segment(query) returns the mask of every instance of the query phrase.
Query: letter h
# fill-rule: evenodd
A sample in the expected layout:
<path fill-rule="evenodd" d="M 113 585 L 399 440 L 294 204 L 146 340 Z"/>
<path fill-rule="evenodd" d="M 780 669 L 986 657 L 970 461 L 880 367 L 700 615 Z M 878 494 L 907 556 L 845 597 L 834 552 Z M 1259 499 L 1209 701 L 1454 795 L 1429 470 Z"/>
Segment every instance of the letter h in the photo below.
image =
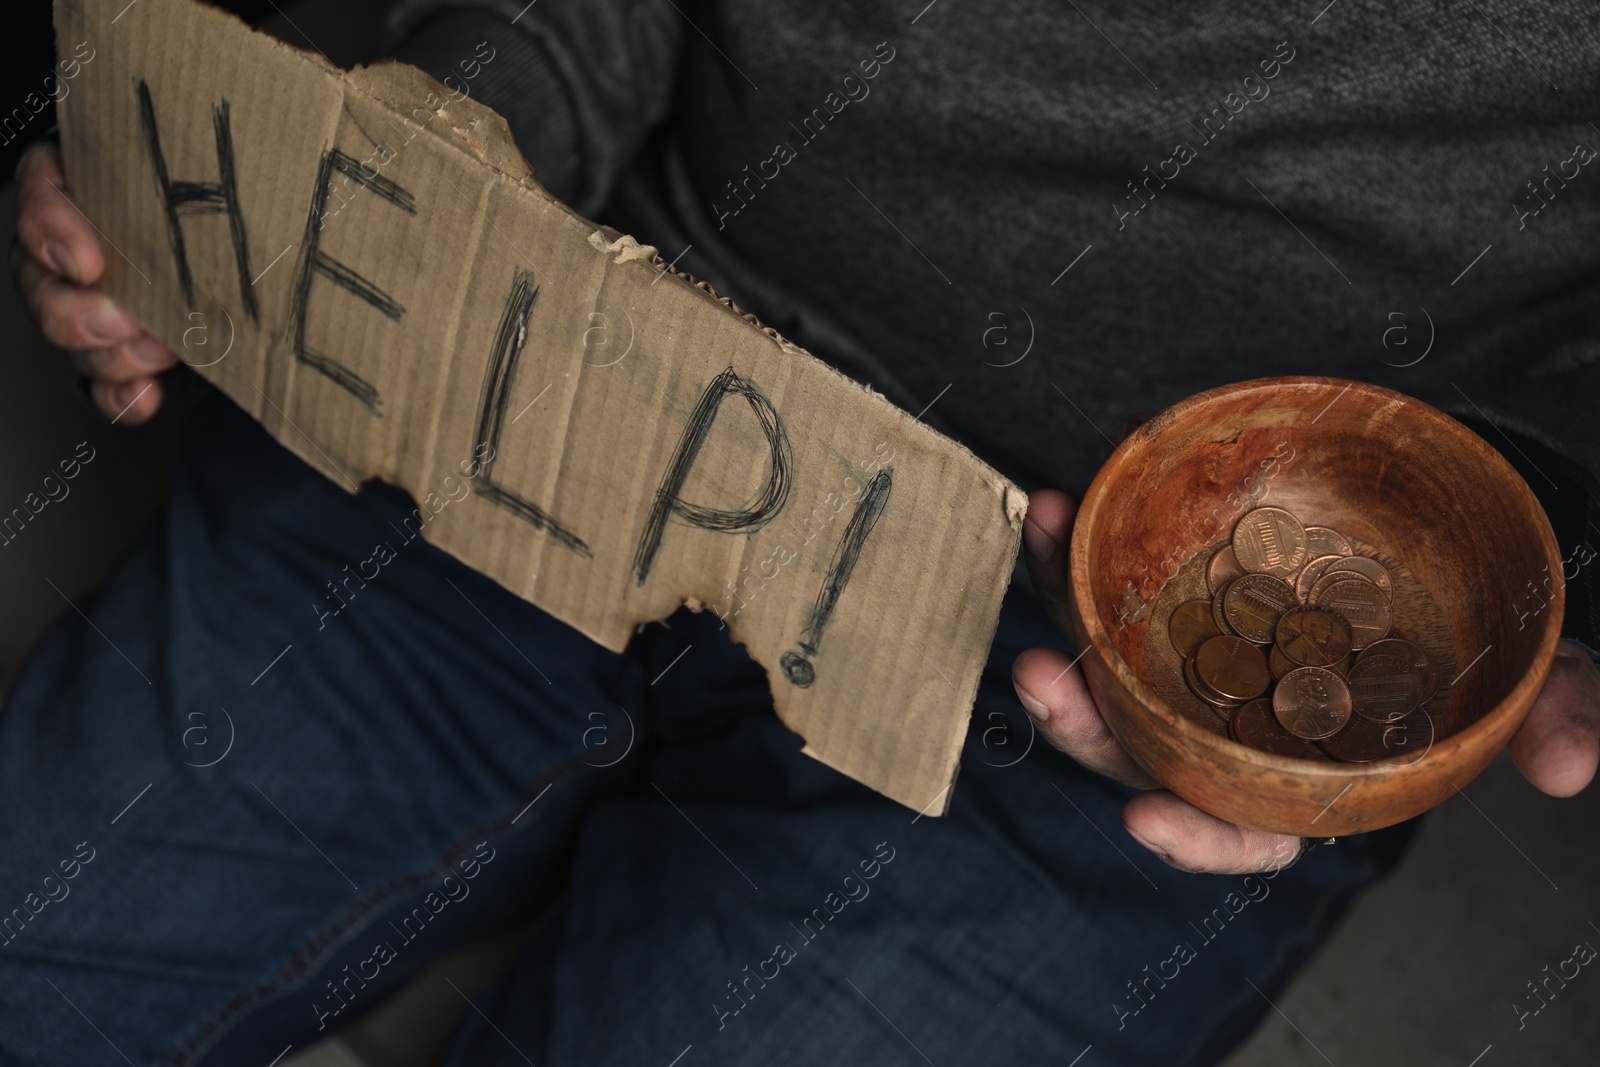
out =
<path fill-rule="evenodd" d="M 161 143 L 151 95 L 147 82 L 142 79 L 137 83 L 141 122 L 156 175 L 182 290 L 186 301 L 192 307 L 195 302 L 194 281 L 187 254 L 182 222 L 182 215 L 224 213 L 229 217 L 231 239 L 234 249 L 242 301 L 252 320 L 259 321 L 259 311 L 253 285 L 245 223 L 239 200 L 228 100 L 224 99 L 214 110 L 213 117 L 219 172 L 218 182 L 177 181 L 171 178 Z"/>

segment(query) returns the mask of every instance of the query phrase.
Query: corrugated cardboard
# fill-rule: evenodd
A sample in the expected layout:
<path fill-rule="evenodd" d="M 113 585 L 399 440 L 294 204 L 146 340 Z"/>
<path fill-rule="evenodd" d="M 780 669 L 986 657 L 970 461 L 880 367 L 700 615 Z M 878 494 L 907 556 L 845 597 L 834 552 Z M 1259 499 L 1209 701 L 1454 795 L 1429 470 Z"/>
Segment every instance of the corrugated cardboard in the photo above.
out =
<path fill-rule="evenodd" d="M 424 537 L 610 649 L 623 649 L 640 621 L 664 618 L 684 602 L 716 610 L 770 677 L 778 712 L 816 758 L 916 810 L 942 814 L 1019 538 L 1025 495 L 973 456 L 662 263 L 653 250 L 582 218 L 538 186 L 499 116 L 409 67 L 386 63 L 347 74 L 191 0 L 58 0 L 55 17 L 63 55 L 84 41 L 96 51 L 59 113 L 71 191 L 111 247 L 105 289 L 309 464 L 352 491 L 374 476 L 405 487 L 421 504 Z"/>

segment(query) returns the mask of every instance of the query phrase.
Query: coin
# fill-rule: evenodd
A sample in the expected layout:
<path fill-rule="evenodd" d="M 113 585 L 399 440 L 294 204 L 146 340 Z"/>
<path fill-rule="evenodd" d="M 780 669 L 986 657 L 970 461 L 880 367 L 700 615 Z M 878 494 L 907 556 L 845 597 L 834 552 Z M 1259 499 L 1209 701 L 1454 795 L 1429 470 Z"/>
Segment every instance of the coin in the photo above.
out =
<path fill-rule="evenodd" d="M 1324 572 L 1324 576 L 1339 573 L 1355 573 L 1371 581 L 1387 595 L 1392 596 L 1392 580 L 1388 571 L 1378 561 L 1362 556 L 1353 555 L 1342 559 L 1340 563 L 1329 568 Z"/>
<path fill-rule="evenodd" d="M 1268 690 L 1272 682 L 1264 654 L 1250 642 L 1240 637 L 1220 636 L 1212 638 L 1201 644 L 1194 654 L 1196 677 L 1215 694 L 1234 703 L 1242 703 L 1259 697 Z"/>
<path fill-rule="evenodd" d="M 1353 571 L 1348 571 L 1335 574 L 1330 567 L 1311 585 L 1307 605 L 1315 605 L 1326 590 L 1336 582 L 1353 580 L 1365 582 L 1370 585 L 1377 586 L 1365 576 Z"/>
<path fill-rule="evenodd" d="M 1322 749 L 1337 759 L 1348 762 L 1369 762 L 1386 757 L 1394 751 L 1393 733 L 1387 723 L 1379 723 L 1354 715 L 1337 734 L 1320 742 Z"/>
<path fill-rule="evenodd" d="M 1300 666 L 1286 657 L 1278 646 L 1274 644 L 1269 651 L 1268 658 L 1269 670 L 1274 680 L 1277 681 L 1292 670 Z"/>
<path fill-rule="evenodd" d="M 1410 660 L 1412 667 L 1423 678 L 1421 703 L 1426 703 L 1436 694 L 1441 680 L 1438 667 L 1426 651 L 1414 643 L 1399 637 L 1391 636 L 1375 642 L 1363 649 L 1359 658 L 1381 654 L 1398 654 Z"/>
<path fill-rule="evenodd" d="M 1329 527 L 1311 526 L 1305 528 L 1308 546 L 1308 557 L 1313 559 L 1326 555 L 1350 556 L 1353 551 L 1350 541 L 1339 531 Z"/>
<path fill-rule="evenodd" d="M 1229 724 L 1230 735 L 1235 741 L 1253 748 L 1289 758 L 1318 759 L 1321 754 L 1316 746 L 1287 732 L 1278 721 L 1268 700 L 1261 699 L 1245 704 L 1232 717 Z"/>
<path fill-rule="evenodd" d="M 1209 690 L 1195 672 L 1195 658 L 1192 654 L 1184 660 L 1184 675 L 1191 691 L 1211 708 L 1225 722 L 1230 721 L 1235 710 L 1239 706 L 1238 702 L 1229 700 Z"/>
<path fill-rule="evenodd" d="M 1342 562 L 1347 557 L 1331 554 L 1314 557 L 1304 566 L 1295 579 L 1296 592 L 1301 603 L 1306 604 L 1310 602 L 1311 590 L 1315 583 L 1334 565 Z"/>
<path fill-rule="evenodd" d="M 1296 600 L 1293 590 L 1281 579 L 1266 574 L 1252 573 L 1235 580 L 1226 587 L 1224 595 L 1224 616 L 1232 632 L 1257 644 L 1273 643 L 1277 622 L 1284 610 L 1295 605 Z"/>
<path fill-rule="evenodd" d="M 1239 563 L 1230 542 L 1224 542 L 1213 554 L 1208 564 L 1207 571 L 1208 588 L 1214 594 L 1219 593 L 1230 581 L 1245 574 L 1245 570 Z"/>
<path fill-rule="evenodd" d="M 1213 619 L 1221 635 L 1231 635 L 1235 633 L 1226 619 L 1225 600 L 1227 589 L 1231 581 L 1217 591 L 1212 600 L 1212 611 Z"/>
<path fill-rule="evenodd" d="M 1327 583 L 1327 577 L 1319 583 L 1313 597 L 1313 606 L 1328 608 L 1342 615 L 1349 624 L 1352 634 L 1352 649 L 1358 651 L 1386 636 L 1392 623 L 1388 596 L 1373 583 L 1363 578 L 1352 576 Z"/>
<path fill-rule="evenodd" d="M 1187 657 L 1206 639 L 1220 634 L 1212 614 L 1212 603 L 1207 600 L 1192 600 L 1184 603 L 1175 608 L 1169 620 L 1168 631 L 1169 638 L 1181 656 Z"/>
<path fill-rule="evenodd" d="M 1397 634 L 1392 637 L 1394 579 L 1388 565 L 1358 552 L 1350 538 L 1330 526 L 1304 526 L 1284 508 L 1264 507 L 1242 515 L 1228 539 L 1211 545 L 1203 564 L 1209 597 L 1178 603 L 1169 613 L 1167 632 L 1187 687 L 1225 723 L 1234 740 L 1296 758 L 1358 762 L 1387 758 L 1415 761 L 1431 749 L 1435 725 L 1423 706 L 1439 687 L 1441 669 L 1423 648 Z"/>
<path fill-rule="evenodd" d="M 1307 560 L 1307 540 L 1304 527 L 1294 515 L 1282 508 L 1264 507 L 1249 511 L 1239 519 L 1233 532 L 1232 547 L 1239 564 L 1248 572 L 1286 578 L 1296 573 Z"/>
<path fill-rule="evenodd" d="M 1418 708 L 1423 700 L 1427 677 L 1415 669 L 1410 656 L 1393 652 L 1362 655 L 1349 673 L 1348 679 L 1353 711 L 1359 716 L 1377 722 L 1389 722 L 1405 717 Z M 1409 643 L 1395 641 L 1396 646 Z"/>
<path fill-rule="evenodd" d="M 1198 650 L 1185 661 L 1185 679 L 1189 683 L 1191 690 L 1221 716 L 1226 719 L 1243 701 L 1228 696 L 1218 691 L 1199 675 L 1196 664 Z"/>
<path fill-rule="evenodd" d="M 1351 702 L 1350 693 L 1343 679 L 1333 672 L 1320 667 L 1300 667 L 1286 675 L 1273 692 L 1273 710 L 1280 724 L 1293 735 L 1309 740 L 1319 740 L 1336 734 L 1351 717 Z"/>
<path fill-rule="evenodd" d="M 1275 629 L 1276 647 L 1280 648 L 1287 658 L 1302 666 L 1329 667 L 1344 660 L 1351 650 L 1352 634 L 1350 625 L 1343 616 L 1326 608 L 1316 607 L 1289 608 L 1281 615 Z"/>

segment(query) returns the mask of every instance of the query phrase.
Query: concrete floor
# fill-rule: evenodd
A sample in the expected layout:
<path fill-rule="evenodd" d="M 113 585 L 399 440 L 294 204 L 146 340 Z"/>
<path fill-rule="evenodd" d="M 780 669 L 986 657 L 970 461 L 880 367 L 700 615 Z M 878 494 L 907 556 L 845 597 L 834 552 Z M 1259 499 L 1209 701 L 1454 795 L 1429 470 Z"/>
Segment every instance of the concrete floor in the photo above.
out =
<path fill-rule="evenodd" d="M 1397 876 L 1366 897 L 1318 958 L 1272 1009 L 1260 1031 L 1228 1061 L 1228 1067 L 1349 1067 L 1494 1067 L 1529 1064 L 1562 1067 L 1591 1066 L 1600 1048 L 1600 975 L 1582 969 L 1542 1010 L 1519 1021 L 1514 1005 L 1535 1006 L 1526 984 L 1554 970 L 1581 941 L 1600 946 L 1600 787 L 1565 802 L 1542 797 L 1504 759 L 1431 815 Z M 0 554 L 0 684 L 10 675 L 45 626 L 103 578 L 134 533 L 157 510 L 178 419 L 168 415 L 138 430 L 104 426 L 73 396 L 65 363 L 37 335 L 8 285 L 0 299 L 0 336 L 9 339 L 0 378 L 0 501 L 19 501 L 81 441 L 90 441 L 98 455 L 73 484 L 71 497 L 50 505 Z M 520 934 L 510 933 L 448 958 L 342 1037 L 281 1061 L 285 1067 L 427 1067 L 465 1003 L 442 981 L 446 976 L 470 994 L 514 954 Z M 345 7 L 343 28 L 329 21 L 331 5 L 290 5 L 295 24 L 341 63 L 360 56 L 360 46 L 340 42 L 369 40 L 381 0 Z M 10 231 L 12 210 L 10 187 L 0 194 L 0 228 Z"/>
<path fill-rule="evenodd" d="M 1363 899 L 1331 942 L 1276 1006 L 1263 1027 L 1229 1062 L 1229 1067 L 1319 1067 L 1324 1064 L 1429 1067 L 1578 1066 L 1600 1062 L 1600 976 L 1582 968 L 1563 991 L 1554 981 L 1549 1006 L 1520 1021 L 1514 1005 L 1535 1008 L 1526 983 L 1554 972 L 1582 941 L 1600 948 L 1600 854 L 1594 830 L 1600 817 L 1600 788 L 1592 786 L 1575 799 L 1556 800 L 1537 793 L 1504 756 L 1460 794 L 1432 813 L 1396 876 Z"/>

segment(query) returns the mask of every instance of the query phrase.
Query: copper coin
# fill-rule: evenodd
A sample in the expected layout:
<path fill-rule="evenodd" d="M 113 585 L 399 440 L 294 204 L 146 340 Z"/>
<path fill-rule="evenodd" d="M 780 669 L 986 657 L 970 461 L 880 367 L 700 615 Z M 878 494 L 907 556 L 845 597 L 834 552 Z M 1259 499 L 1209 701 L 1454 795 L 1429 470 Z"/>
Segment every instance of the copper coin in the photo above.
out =
<path fill-rule="evenodd" d="M 1240 637 L 1219 636 L 1207 640 L 1195 652 L 1195 674 L 1203 684 L 1218 695 L 1235 703 L 1241 703 L 1260 697 L 1273 684 L 1264 654 L 1250 642 Z"/>
<path fill-rule="evenodd" d="M 1302 666 L 1327 667 L 1343 661 L 1351 651 L 1352 634 L 1350 625 L 1342 615 L 1322 607 L 1298 607 L 1287 610 L 1280 617 L 1275 630 L 1275 642 L 1287 658 Z"/>
<path fill-rule="evenodd" d="M 1311 526 L 1305 528 L 1308 545 L 1308 555 L 1311 560 L 1324 555 L 1350 556 L 1354 550 L 1351 543 L 1340 531 L 1327 527 Z"/>
<path fill-rule="evenodd" d="M 1229 698 L 1213 689 L 1196 672 L 1195 655 L 1191 654 L 1185 661 L 1185 678 L 1194 694 L 1210 706 L 1223 718 L 1229 717 L 1242 702 Z"/>
<path fill-rule="evenodd" d="M 1334 736 L 1351 717 L 1351 702 L 1350 693 L 1343 679 L 1333 672 L 1320 667 L 1301 667 L 1289 673 L 1280 681 L 1273 694 L 1273 710 L 1280 724 L 1292 734 L 1310 741 Z"/>
<path fill-rule="evenodd" d="M 1307 561 L 1307 540 L 1304 527 L 1294 515 L 1282 508 L 1264 507 L 1249 511 L 1239 519 L 1233 532 L 1232 547 L 1239 563 L 1248 573 L 1267 574 L 1282 579 L 1294 575 Z"/>
<path fill-rule="evenodd" d="M 1407 716 L 1422 704 L 1427 678 L 1415 668 L 1410 656 L 1389 652 L 1362 655 L 1349 673 L 1348 680 L 1353 710 L 1357 716 L 1377 722 L 1390 722 Z"/>
<path fill-rule="evenodd" d="M 1208 638 L 1221 635 L 1213 618 L 1212 605 L 1209 600 L 1192 600 L 1184 603 L 1175 608 L 1169 621 L 1168 632 L 1173 645 L 1180 655 L 1186 657 Z"/>
<path fill-rule="evenodd" d="M 1225 596 L 1231 581 L 1218 589 L 1212 600 L 1212 610 L 1213 620 L 1222 635 L 1232 635 L 1234 632 L 1227 620 L 1225 609 Z"/>
<path fill-rule="evenodd" d="M 1350 571 L 1335 573 L 1331 568 L 1324 571 L 1320 578 L 1311 584 L 1309 597 L 1306 602 L 1309 605 L 1315 605 L 1326 590 L 1336 582 L 1353 580 L 1362 581 L 1375 586 L 1368 578 L 1356 572 Z"/>
<path fill-rule="evenodd" d="M 1388 724 L 1375 722 L 1358 716 L 1353 716 L 1337 734 L 1320 743 L 1323 750 L 1337 759 L 1348 762 L 1369 762 L 1386 757 L 1394 751 L 1393 734 Z"/>
<path fill-rule="evenodd" d="M 1426 703 L 1436 694 L 1441 680 L 1438 666 L 1420 645 L 1399 637 L 1391 636 L 1368 645 L 1360 654 L 1360 658 L 1381 654 L 1398 654 L 1410 660 L 1412 667 L 1423 677 L 1423 693 L 1420 703 Z"/>
<path fill-rule="evenodd" d="M 1229 723 L 1230 736 L 1237 742 L 1259 750 L 1291 758 L 1318 759 L 1321 753 L 1314 745 L 1287 732 L 1274 715 L 1270 700 L 1260 699 L 1246 704 L 1235 713 Z"/>
<path fill-rule="evenodd" d="M 1350 625 L 1352 636 L 1352 649 L 1358 651 L 1386 636 L 1391 624 L 1389 597 L 1373 583 L 1363 578 L 1351 576 L 1324 585 L 1326 578 L 1318 584 L 1318 591 L 1313 598 L 1313 606 L 1328 608 L 1342 615 Z"/>
<path fill-rule="evenodd" d="M 1293 590 L 1279 578 L 1264 574 L 1248 574 L 1228 584 L 1224 597 L 1224 616 L 1232 632 L 1257 644 L 1269 644 L 1273 642 L 1278 619 L 1284 611 L 1297 603 Z"/>
<path fill-rule="evenodd" d="M 1329 568 L 1324 572 L 1325 576 L 1337 573 L 1353 573 L 1365 578 L 1372 582 L 1387 595 L 1392 596 L 1392 579 L 1387 569 L 1377 561 L 1363 556 L 1353 555 L 1342 559 L 1340 563 Z"/>
<path fill-rule="evenodd" d="M 1280 648 L 1275 643 L 1268 652 L 1269 671 L 1275 681 L 1281 680 L 1283 676 L 1299 666 L 1285 656 Z"/>
<path fill-rule="evenodd" d="M 1210 686 L 1206 681 L 1195 673 L 1195 663 L 1198 652 L 1198 648 L 1184 659 L 1185 679 L 1195 694 L 1210 703 L 1219 703 L 1234 707 L 1242 701 L 1230 699 Z"/>
<path fill-rule="evenodd" d="M 1312 558 L 1299 573 L 1295 580 L 1296 591 L 1301 604 L 1310 603 L 1312 589 L 1315 583 L 1334 565 L 1342 562 L 1347 557 L 1329 554 Z"/>
<path fill-rule="evenodd" d="M 1230 721 L 1234 711 L 1239 706 L 1238 702 L 1230 701 L 1208 690 L 1202 680 L 1196 675 L 1194 655 L 1185 658 L 1184 667 L 1184 675 L 1191 691 L 1211 708 L 1225 722 Z"/>
<path fill-rule="evenodd" d="M 1211 593 L 1217 594 L 1232 580 L 1245 574 L 1245 570 L 1239 563 L 1230 543 L 1225 542 L 1213 554 L 1208 564 L 1207 571 L 1208 587 Z"/>

